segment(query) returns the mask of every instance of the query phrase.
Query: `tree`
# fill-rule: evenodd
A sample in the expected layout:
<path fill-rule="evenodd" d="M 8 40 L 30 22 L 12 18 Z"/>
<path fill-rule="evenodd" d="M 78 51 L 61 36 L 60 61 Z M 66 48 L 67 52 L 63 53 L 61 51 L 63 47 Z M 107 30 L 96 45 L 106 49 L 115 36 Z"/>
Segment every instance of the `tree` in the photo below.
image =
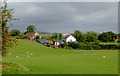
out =
<path fill-rule="evenodd" d="M 87 32 L 87 37 L 86 41 L 89 42 L 96 42 L 94 41 L 98 40 L 98 34 L 95 32 Z"/>
<path fill-rule="evenodd" d="M 27 33 L 35 33 L 36 28 L 34 27 L 36 26 L 30 25 L 27 27 Z"/>
<path fill-rule="evenodd" d="M 115 40 L 117 37 L 117 35 L 111 31 L 107 32 L 104 32 L 100 34 L 99 34 L 98 38 L 99 40 L 104 42 L 115 41 Z"/>
<path fill-rule="evenodd" d="M 60 41 L 63 37 L 63 35 L 61 34 L 57 35 L 60 37 L 58 37 Z"/>
<path fill-rule="evenodd" d="M 81 32 L 79 30 L 75 30 L 74 34 L 73 35 L 76 39 L 77 41 L 82 42 L 83 41 L 83 37 Z"/>
<path fill-rule="evenodd" d="M 2 20 L 2 55 L 5 56 L 7 55 L 7 48 L 12 47 L 15 42 L 16 44 L 16 40 L 10 37 L 10 33 L 8 32 L 9 26 L 7 26 L 9 22 L 13 27 L 13 24 L 9 21 L 16 20 L 18 19 L 13 19 L 12 14 L 14 13 L 13 10 L 14 9 L 9 9 L 7 8 L 7 4 L 5 0 L 3 2 L 3 4 L 1 8 Z"/>
<path fill-rule="evenodd" d="M 11 36 L 18 36 L 20 33 L 20 31 L 15 29 L 10 32 L 11 34 Z"/>

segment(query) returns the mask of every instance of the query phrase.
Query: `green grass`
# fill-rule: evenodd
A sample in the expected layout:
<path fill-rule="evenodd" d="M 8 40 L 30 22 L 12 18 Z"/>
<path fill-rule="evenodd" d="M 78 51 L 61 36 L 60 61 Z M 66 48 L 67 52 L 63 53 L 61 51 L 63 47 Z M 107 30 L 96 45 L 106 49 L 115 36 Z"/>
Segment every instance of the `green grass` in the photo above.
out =
<path fill-rule="evenodd" d="M 9 63 L 20 64 L 24 66 L 30 70 L 28 71 L 22 71 L 24 70 L 18 71 L 13 71 L 10 73 L 17 74 L 15 73 L 20 74 L 117 74 L 118 72 L 118 51 L 116 50 L 81 50 L 57 49 L 47 47 L 40 44 L 36 42 L 28 40 L 19 40 L 18 45 L 15 47 L 8 49 L 8 51 L 12 54 L 7 55 L 9 56 L 3 57 L 3 61 L 5 64 L 5 62 Z M 8 73 L 10 72 L 5 71 L 5 73 L 3 70 L 3 74 Z M 106 58 L 103 58 L 103 56 L 106 56 Z M 18 58 L 15 57 L 18 56 Z M 29 54 L 29 59 L 28 57 Z M 27 53 L 28 51 L 28 55 Z M 31 54 L 32 52 L 32 56 Z"/>
<path fill-rule="evenodd" d="M 102 45 L 118 45 L 118 43 L 109 43 L 108 43 L 103 42 L 98 44 Z"/>

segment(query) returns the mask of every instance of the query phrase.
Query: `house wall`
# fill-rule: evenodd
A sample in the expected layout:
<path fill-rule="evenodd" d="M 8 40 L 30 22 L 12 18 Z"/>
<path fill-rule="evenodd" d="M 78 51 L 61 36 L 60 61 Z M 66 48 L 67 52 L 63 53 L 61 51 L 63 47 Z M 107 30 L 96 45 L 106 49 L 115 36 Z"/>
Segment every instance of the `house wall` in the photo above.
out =
<path fill-rule="evenodd" d="M 76 41 L 76 40 L 71 34 L 66 40 L 66 42 L 72 42 Z"/>
<path fill-rule="evenodd" d="M 60 43 L 59 42 L 55 42 L 55 45 L 60 45 Z"/>

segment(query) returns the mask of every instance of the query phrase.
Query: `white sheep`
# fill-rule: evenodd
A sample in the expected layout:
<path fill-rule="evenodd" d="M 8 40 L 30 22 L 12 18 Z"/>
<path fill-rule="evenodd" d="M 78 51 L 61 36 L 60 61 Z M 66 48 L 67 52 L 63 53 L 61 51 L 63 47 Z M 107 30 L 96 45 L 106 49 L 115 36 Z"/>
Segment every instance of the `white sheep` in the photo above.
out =
<path fill-rule="evenodd" d="M 17 59 L 19 56 L 16 56 Z"/>
<path fill-rule="evenodd" d="M 106 56 L 103 56 L 103 58 L 106 58 Z"/>

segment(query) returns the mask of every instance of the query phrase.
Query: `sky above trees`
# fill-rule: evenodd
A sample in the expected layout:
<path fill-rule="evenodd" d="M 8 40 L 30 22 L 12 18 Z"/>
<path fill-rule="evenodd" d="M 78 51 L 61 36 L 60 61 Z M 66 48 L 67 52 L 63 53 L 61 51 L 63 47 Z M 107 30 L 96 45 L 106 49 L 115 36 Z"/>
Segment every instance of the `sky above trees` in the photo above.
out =
<path fill-rule="evenodd" d="M 9 30 L 16 29 L 17 29 L 21 31 L 21 32 L 25 32 L 28 25 L 33 25 L 36 27 L 37 31 L 51 32 L 66 33 L 72 33 L 76 30 L 80 30 L 81 32 L 85 33 L 89 31 L 94 31 L 99 33 L 108 31 L 112 31 L 116 33 L 118 32 L 118 3 L 116 2 L 9 2 L 8 5 L 9 8 L 13 8 L 15 13 L 14 16 L 15 18 L 19 18 L 21 20 L 13 22 L 14 26 L 9 28 L 11 29 Z"/>

